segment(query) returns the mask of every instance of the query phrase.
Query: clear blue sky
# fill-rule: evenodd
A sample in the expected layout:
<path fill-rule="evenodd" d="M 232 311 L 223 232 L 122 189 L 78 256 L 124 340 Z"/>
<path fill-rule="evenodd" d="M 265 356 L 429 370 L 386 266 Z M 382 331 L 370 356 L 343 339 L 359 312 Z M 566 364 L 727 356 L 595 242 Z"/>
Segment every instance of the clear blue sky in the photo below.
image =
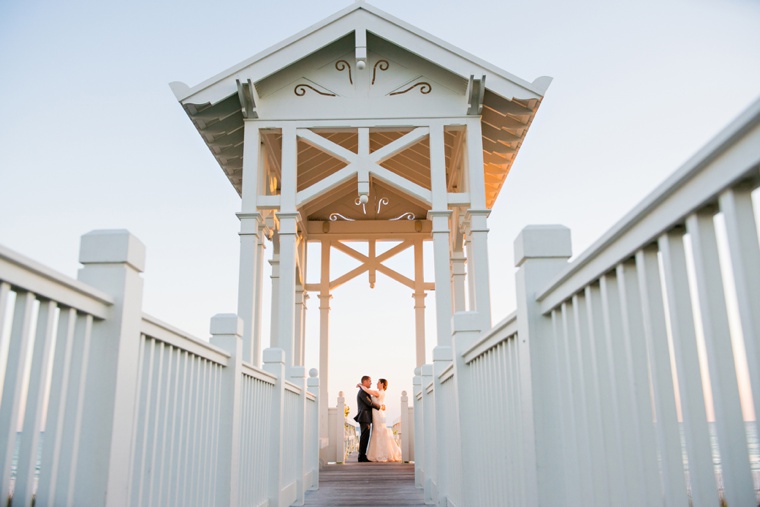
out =
<path fill-rule="evenodd" d="M 6 0 L 0 3 L 0 231 L 0 243 L 75 277 L 79 236 L 97 228 L 127 228 L 148 246 L 144 301 L 146 312 L 205 339 L 212 314 L 236 311 L 239 199 L 167 86 L 172 80 L 194 85 L 349 5 L 350 1 L 190 2 L 67 2 Z M 465 3 L 448 0 L 377 1 L 372 4 L 524 79 L 547 75 L 555 77 L 490 218 L 490 248 L 494 321 L 498 321 L 514 308 L 512 240 L 526 224 L 561 223 L 572 228 L 575 253 L 582 251 L 760 94 L 760 3 L 753 0 L 646 0 L 628 3 L 593 1 L 486 1 Z M 414 356 L 413 301 L 408 290 L 382 278 L 373 291 L 363 278 L 338 290 L 332 302 L 333 357 L 330 385 L 331 405 L 340 389 L 351 393 L 360 374 L 390 379 L 392 396 L 410 388 Z M 307 366 L 317 366 L 318 305 L 315 296 L 310 302 Z M 431 295 L 427 345 L 434 345 Z M 391 406 L 390 420 L 399 413 Z"/>

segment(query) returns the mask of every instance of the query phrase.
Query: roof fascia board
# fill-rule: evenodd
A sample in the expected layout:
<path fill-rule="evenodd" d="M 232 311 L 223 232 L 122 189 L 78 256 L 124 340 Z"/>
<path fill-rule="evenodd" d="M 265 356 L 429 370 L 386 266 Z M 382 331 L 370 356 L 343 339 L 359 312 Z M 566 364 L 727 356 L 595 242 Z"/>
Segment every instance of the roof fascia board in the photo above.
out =
<path fill-rule="evenodd" d="M 396 30 L 388 31 L 387 37 L 368 26 L 369 30 L 395 44 L 400 45 L 405 49 L 446 68 L 467 80 L 472 73 L 472 63 L 477 66 L 488 75 L 488 88 L 498 94 L 501 87 L 494 87 L 493 81 L 497 80 L 509 83 L 509 88 L 513 88 L 515 84 L 536 96 L 519 98 L 542 98 L 552 79 L 547 77 L 539 77 L 532 83 L 524 80 L 444 41 L 369 4 L 364 4 L 362 8 L 385 21 L 390 25 L 396 25 Z M 450 55 L 458 57 L 461 68 L 452 68 L 443 63 L 452 61 Z M 404 45 L 404 41 L 415 42 L 415 45 Z M 418 49 L 426 49 L 429 51 L 418 51 Z M 424 41 L 429 44 L 419 44 Z"/>
<path fill-rule="evenodd" d="M 488 89 L 506 98 L 541 98 L 551 82 L 550 78 L 539 78 L 530 83 L 449 44 L 373 6 L 363 3 L 355 3 L 312 26 L 191 88 L 183 83 L 172 83 L 171 87 L 178 101 L 184 104 L 215 103 L 235 92 L 231 85 L 242 70 L 249 70 L 245 78 L 256 82 L 290 65 L 353 31 L 358 27 L 364 27 L 379 36 L 466 79 L 474 72 L 481 73 L 488 76 Z M 525 91 L 516 95 L 521 90 Z"/>

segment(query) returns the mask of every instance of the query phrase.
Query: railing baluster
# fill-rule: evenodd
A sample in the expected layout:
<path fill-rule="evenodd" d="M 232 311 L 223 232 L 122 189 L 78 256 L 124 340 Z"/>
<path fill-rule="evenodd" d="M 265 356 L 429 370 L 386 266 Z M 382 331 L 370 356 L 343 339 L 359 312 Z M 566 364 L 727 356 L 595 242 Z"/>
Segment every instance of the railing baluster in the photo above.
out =
<path fill-rule="evenodd" d="M 693 500 L 696 505 L 715 505 L 719 504 L 705 405 L 705 400 L 697 344 L 687 271 L 683 234 L 683 230 L 675 230 L 661 236 L 658 242 L 662 258 L 672 339 L 679 385 L 680 401 L 689 467 L 689 475 Z"/>
<path fill-rule="evenodd" d="M 579 506 L 584 504 L 582 479 L 580 469 L 588 470 L 581 462 L 578 435 L 578 426 L 574 393 L 575 388 L 572 371 L 574 367 L 571 357 L 572 340 L 569 330 L 568 315 L 572 310 L 567 303 L 562 303 L 560 313 L 560 325 L 561 333 L 558 337 L 559 346 L 558 350 L 560 378 L 564 377 L 565 381 L 562 386 L 564 393 L 562 397 L 562 410 L 566 418 L 563 426 L 568 429 L 563 433 L 568 440 L 566 460 L 567 480 L 568 506 Z"/>
<path fill-rule="evenodd" d="M 0 456 L 2 460 L 0 474 L 0 498 L 7 498 L 10 494 L 11 466 L 17 438 L 17 428 L 20 412 L 24 370 L 29 349 L 28 345 L 30 337 L 33 307 L 35 300 L 34 294 L 27 292 L 18 292 L 16 298 L 5 369 L 5 376 L 0 404 Z"/>
<path fill-rule="evenodd" d="M 721 468 L 726 500 L 729 505 L 750 505 L 756 501 L 747 449 L 746 431 L 743 420 L 733 349 L 730 332 L 714 222 L 714 210 L 707 209 L 690 216 L 687 220 L 687 230 L 691 237 L 700 314 L 711 383 L 716 425 L 721 461 Z"/>
<path fill-rule="evenodd" d="M 623 362 L 627 365 L 628 377 L 621 383 L 627 402 L 621 405 L 624 411 L 620 418 L 630 422 L 634 432 L 624 434 L 622 438 L 636 448 L 633 454 L 637 457 L 632 484 L 636 486 L 628 489 L 634 499 L 641 498 L 630 505 L 654 505 L 662 500 L 662 490 L 659 469 L 657 445 L 654 423 L 653 404 L 649 379 L 650 369 L 646 343 L 642 309 L 642 297 L 639 287 L 639 282 L 636 259 L 619 264 L 616 269 L 617 293 L 620 303 L 620 316 L 622 324 L 622 344 L 624 357 Z"/>
<path fill-rule="evenodd" d="M 666 507 L 676 506 L 685 507 L 689 505 L 684 474 L 681 442 L 675 405 L 675 397 L 668 342 L 657 253 L 656 247 L 648 247 L 636 253 L 636 262 L 640 293 L 645 338 L 650 366 L 654 399 L 656 432 L 661 461 Z"/>
<path fill-rule="evenodd" d="M 750 187 L 730 188 L 721 193 L 719 199 L 719 207 L 724 216 L 738 309 L 748 366 L 757 434 L 760 434 L 760 249 Z"/>
<path fill-rule="evenodd" d="M 37 322 L 27 395 L 26 407 L 18 457 L 16 481 L 14 492 L 14 501 L 22 505 L 30 505 L 34 494 L 34 481 L 38 455 L 37 450 L 40 443 L 40 434 L 42 427 L 42 417 L 45 401 L 44 396 L 50 373 L 49 362 L 54 334 L 57 304 L 52 301 L 44 301 L 40 305 Z"/>

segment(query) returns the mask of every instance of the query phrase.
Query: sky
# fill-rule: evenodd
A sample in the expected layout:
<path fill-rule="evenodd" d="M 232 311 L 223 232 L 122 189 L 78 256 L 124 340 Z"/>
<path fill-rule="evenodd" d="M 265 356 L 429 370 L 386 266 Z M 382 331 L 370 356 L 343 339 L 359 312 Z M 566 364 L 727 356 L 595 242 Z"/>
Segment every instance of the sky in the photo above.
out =
<path fill-rule="evenodd" d="M 192 86 L 281 41 L 352 3 L 348 0 L 256 2 L 235 0 L 171 2 L 137 0 L 123 2 L 4 0 L 0 10 L 0 244 L 75 278 L 80 235 L 96 229 L 128 229 L 147 246 L 144 311 L 205 340 L 212 315 L 236 311 L 240 200 L 167 85 L 178 80 Z M 406 0 L 377 0 L 369 3 L 527 81 L 546 75 L 554 77 L 488 222 L 493 323 L 515 310 L 513 240 L 529 224 L 564 224 L 572 230 L 574 254 L 579 254 L 760 95 L 760 3 L 755 0 L 644 0 L 626 3 L 583 0 L 496 1 Z M 374 290 L 362 277 L 336 290 L 331 305 L 330 406 L 342 390 L 354 407 L 354 386 L 363 374 L 389 379 L 389 421 L 397 418 L 400 391 L 411 391 L 414 362 L 414 315 L 411 291 L 381 276 Z M 308 303 L 306 367 L 318 367 L 318 300 L 315 294 Z M 435 343 L 433 294 L 428 297 L 427 357 Z M 411 270 L 411 258 L 400 258 L 393 265 L 401 270 Z M 428 280 L 432 281 L 432 258 L 428 255 Z"/>

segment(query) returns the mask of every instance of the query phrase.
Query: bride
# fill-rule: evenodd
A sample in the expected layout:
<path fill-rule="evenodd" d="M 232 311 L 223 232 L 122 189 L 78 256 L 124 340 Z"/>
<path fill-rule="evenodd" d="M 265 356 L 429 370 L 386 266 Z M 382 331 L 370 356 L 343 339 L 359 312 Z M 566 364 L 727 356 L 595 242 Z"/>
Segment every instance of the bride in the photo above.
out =
<path fill-rule="evenodd" d="M 384 410 L 372 409 L 372 430 L 367 455 L 368 460 L 372 462 L 400 462 L 402 459 L 402 453 L 400 448 L 393 438 L 392 430 L 386 426 L 386 416 Z M 359 384 L 356 386 L 361 388 L 366 392 L 371 395 L 374 401 L 381 405 L 385 405 L 385 396 L 388 383 L 386 379 L 380 379 L 377 384 L 377 390 L 373 390 Z"/>

